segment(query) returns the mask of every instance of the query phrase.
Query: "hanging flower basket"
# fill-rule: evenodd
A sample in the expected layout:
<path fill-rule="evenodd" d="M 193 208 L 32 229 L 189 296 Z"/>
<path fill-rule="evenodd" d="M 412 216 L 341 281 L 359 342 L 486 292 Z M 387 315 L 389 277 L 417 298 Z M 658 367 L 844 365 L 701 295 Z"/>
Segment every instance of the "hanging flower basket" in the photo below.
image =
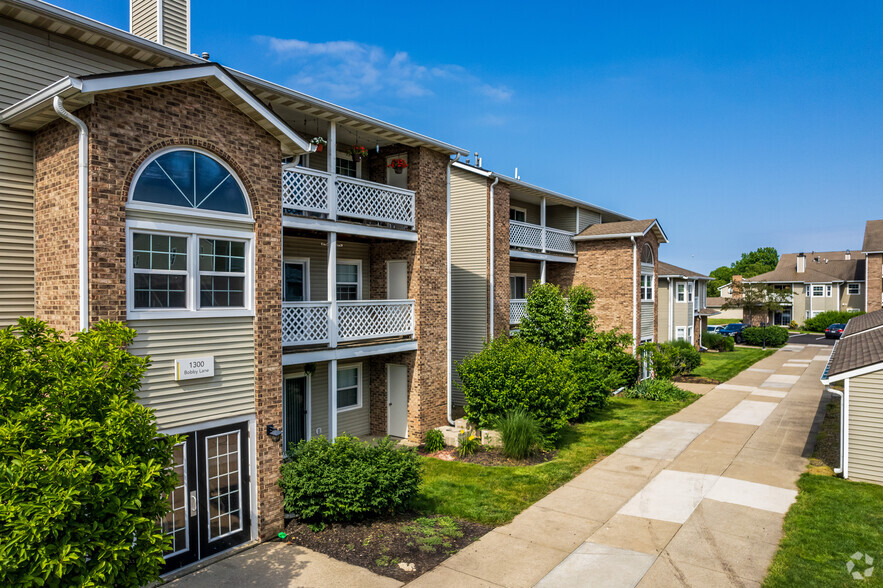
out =
<path fill-rule="evenodd" d="M 316 146 L 316 152 L 323 152 L 325 146 L 328 142 L 323 138 L 318 136 L 311 139 L 310 143 Z"/>
<path fill-rule="evenodd" d="M 363 146 L 357 146 L 359 145 L 351 147 L 350 152 L 354 162 L 359 162 L 364 158 L 368 156 L 368 150 Z"/>
<path fill-rule="evenodd" d="M 397 158 L 392 160 L 387 166 L 388 168 L 392 168 L 396 174 L 401 174 L 404 169 L 408 167 L 408 163 L 402 158 Z"/>

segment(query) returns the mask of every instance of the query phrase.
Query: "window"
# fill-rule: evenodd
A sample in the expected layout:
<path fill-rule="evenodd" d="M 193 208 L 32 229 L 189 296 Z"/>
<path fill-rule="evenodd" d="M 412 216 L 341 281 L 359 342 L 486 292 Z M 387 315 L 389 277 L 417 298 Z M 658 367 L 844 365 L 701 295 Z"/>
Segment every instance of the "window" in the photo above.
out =
<path fill-rule="evenodd" d="M 676 327 L 676 332 L 675 339 L 678 341 L 682 340 L 686 340 L 687 336 L 687 328 L 682 326 L 678 326 L 680 327 Z"/>
<path fill-rule="evenodd" d="M 336 173 L 339 175 L 351 177 L 355 178 L 358 177 L 358 164 L 350 159 L 338 156 L 336 159 Z"/>
<path fill-rule="evenodd" d="M 362 406 L 361 382 L 361 364 L 356 365 L 339 367 L 337 374 L 337 407 L 338 411 L 357 409 Z"/>
<path fill-rule="evenodd" d="M 520 222 L 526 222 L 526 209 L 518 208 L 514 207 L 510 207 L 510 220 Z"/>
<path fill-rule="evenodd" d="M 694 284 L 691 283 L 687 284 L 687 301 L 692 303 L 693 299 L 693 285 Z"/>
<path fill-rule="evenodd" d="M 677 299 L 676 297 L 677 302 L 685 302 L 686 298 L 686 292 L 685 294 L 686 285 L 683 283 L 677 283 L 676 285 Z"/>
<path fill-rule="evenodd" d="M 824 295 L 824 286 L 822 285 L 813 285 L 812 288 L 812 297 L 823 297 Z"/>
<path fill-rule="evenodd" d="M 302 261 L 286 261 L 284 264 L 283 281 L 283 300 L 292 302 L 299 301 L 305 301 L 309 299 L 308 280 L 308 262 L 304 260 Z"/>
<path fill-rule="evenodd" d="M 861 295 L 861 283 L 849 283 L 847 286 L 847 293 L 850 295 Z"/>
<path fill-rule="evenodd" d="M 653 275 L 643 274 L 641 276 L 641 301 L 653 301 Z"/>
<path fill-rule="evenodd" d="M 825 288 L 825 296 L 827 297 L 831 297 L 832 295 L 832 287 L 831 285 L 827 285 Z"/>
<path fill-rule="evenodd" d="M 642 248 L 641 257 L 641 264 L 654 264 L 654 259 L 653 250 L 649 244 L 645 243 Z"/>
<path fill-rule="evenodd" d="M 525 299 L 526 297 L 526 275 L 510 275 L 510 298 L 518 300 Z"/>
<path fill-rule="evenodd" d="M 187 308 L 187 237 L 144 233 L 132 233 L 132 263 L 134 282 L 134 307 L 144 309 L 158 308 L 162 309 Z"/>
<path fill-rule="evenodd" d="M 208 154 L 199 150 L 174 148 L 169 150 L 160 151 L 139 168 L 133 183 L 130 199 L 134 202 L 245 215 L 249 214 L 248 202 L 240 183 L 229 167 Z"/>
<path fill-rule="evenodd" d="M 342 301 L 355 300 L 359 300 L 361 264 L 359 261 L 342 261 L 337 264 L 337 274 L 336 299 Z"/>
<path fill-rule="evenodd" d="M 240 308 L 244 307 L 245 293 L 244 287 L 245 277 L 245 243 L 240 241 L 199 238 L 199 265 L 200 307 L 231 307 Z"/>

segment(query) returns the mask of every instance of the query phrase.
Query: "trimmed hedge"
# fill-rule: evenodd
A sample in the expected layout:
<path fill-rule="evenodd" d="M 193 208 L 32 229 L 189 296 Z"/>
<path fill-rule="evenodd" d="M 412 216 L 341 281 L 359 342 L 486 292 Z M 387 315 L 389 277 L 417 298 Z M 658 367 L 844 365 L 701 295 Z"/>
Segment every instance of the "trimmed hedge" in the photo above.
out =
<path fill-rule="evenodd" d="M 708 349 L 723 352 L 727 352 L 734 351 L 735 345 L 733 338 L 716 333 L 707 332 L 702 334 L 701 340 L 701 344 Z"/>
<path fill-rule="evenodd" d="M 420 463 L 414 448 L 399 448 L 396 440 L 386 437 L 373 445 L 344 434 L 332 443 L 323 436 L 300 442 L 291 450 L 282 466 L 279 484 L 283 491 L 285 510 L 307 521 L 340 522 L 358 520 L 373 515 L 391 514 L 405 509 L 416 494 L 421 480 Z"/>
<path fill-rule="evenodd" d="M 691 392 L 681 389 L 671 382 L 666 380 L 646 379 L 638 383 L 632 388 L 625 393 L 625 397 L 664 402 L 688 400 L 694 396 Z"/>
<path fill-rule="evenodd" d="M 852 318 L 865 313 L 862 312 L 826 311 L 821 313 L 810 319 L 806 319 L 803 325 L 804 329 L 816 332 L 823 332 L 829 325 L 837 323 L 846 323 Z"/>
<path fill-rule="evenodd" d="M 679 376 L 689 374 L 701 364 L 701 355 L 688 341 L 676 341 L 668 343 L 657 344 L 653 343 L 645 343 L 639 347 L 639 352 L 642 358 L 646 359 L 655 377 L 659 379 L 666 380 Z"/>
<path fill-rule="evenodd" d="M 775 326 L 769 326 L 765 328 L 765 335 L 762 327 L 746 327 L 741 332 L 744 343 L 748 345 L 759 346 L 763 345 L 764 337 L 766 341 L 766 345 L 772 347 L 780 347 L 786 344 L 789 338 L 789 331 L 783 327 Z"/>

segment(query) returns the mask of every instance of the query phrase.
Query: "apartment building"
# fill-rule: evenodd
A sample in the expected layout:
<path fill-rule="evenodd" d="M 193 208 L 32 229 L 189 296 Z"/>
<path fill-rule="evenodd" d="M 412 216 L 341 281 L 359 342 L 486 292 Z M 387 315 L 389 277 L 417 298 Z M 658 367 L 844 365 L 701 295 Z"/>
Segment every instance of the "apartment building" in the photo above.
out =
<path fill-rule="evenodd" d="M 186 436 L 175 452 L 180 485 L 170 498 L 173 509 L 162 525 L 175 544 L 167 556 L 167 569 L 183 566 L 252 539 L 270 537 L 282 529 L 284 513 L 277 482 L 284 446 L 317 435 L 391 435 L 413 439 L 446 421 L 448 406 L 448 191 L 451 156 L 467 151 L 190 55 L 187 0 L 134 1 L 131 34 L 36 0 L 0 0 L 0 288 L 0 321 L 7 325 L 21 315 L 33 315 L 70 334 L 101 320 L 125 321 L 139 333 L 130 351 L 153 357 L 139 399 L 155 411 L 161 432 Z"/>
<path fill-rule="evenodd" d="M 711 277 L 660 261 L 658 265 L 659 331 L 659 343 L 680 340 L 689 341 L 697 347 L 701 340 L 701 334 L 706 330 L 708 316 L 718 314 L 716 310 L 712 310 L 707 307 L 706 286 Z"/>
<path fill-rule="evenodd" d="M 599 330 L 617 329 L 633 335 L 638 342 L 657 340 L 658 316 L 656 295 L 658 246 L 668 240 L 656 219 L 638 220 L 577 199 L 472 165 L 456 161 L 451 168 L 451 232 L 452 370 L 465 357 L 479 351 L 488 339 L 517 328 L 523 315 L 528 291 L 536 283 L 553 283 L 565 289 L 578 284 L 590 287 L 597 296 L 594 312 Z M 455 405 L 463 405 L 462 393 L 456 385 L 452 399 Z"/>
<path fill-rule="evenodd" d="M 865 229 L 862 250 L 866 259 L 865 311 L 870 313 L 883 308 L 883 220 L 867 220 Z"/>

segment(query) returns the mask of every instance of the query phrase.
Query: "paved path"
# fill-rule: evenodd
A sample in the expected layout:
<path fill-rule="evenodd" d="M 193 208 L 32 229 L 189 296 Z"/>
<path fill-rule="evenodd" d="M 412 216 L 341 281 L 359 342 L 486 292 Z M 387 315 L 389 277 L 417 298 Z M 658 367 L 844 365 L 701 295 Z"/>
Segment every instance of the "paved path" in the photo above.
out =
<path fill-rule="evenodd" d="M 408 586 L 492 586 L 523 587 L 594 586 L 612 587 L 700 586 L 759 586 L 778 546 L 784 514 L 796 497 L 796 480 L 805 469 L 822 413 L 818 410 L 823 392 L 819 379 L 828 358 L 830 347 L 790 345 L 707 393 L 689 407 L 655 425 L 586 472 L 525 510 L 508 525 L 499 527 Z"/>

